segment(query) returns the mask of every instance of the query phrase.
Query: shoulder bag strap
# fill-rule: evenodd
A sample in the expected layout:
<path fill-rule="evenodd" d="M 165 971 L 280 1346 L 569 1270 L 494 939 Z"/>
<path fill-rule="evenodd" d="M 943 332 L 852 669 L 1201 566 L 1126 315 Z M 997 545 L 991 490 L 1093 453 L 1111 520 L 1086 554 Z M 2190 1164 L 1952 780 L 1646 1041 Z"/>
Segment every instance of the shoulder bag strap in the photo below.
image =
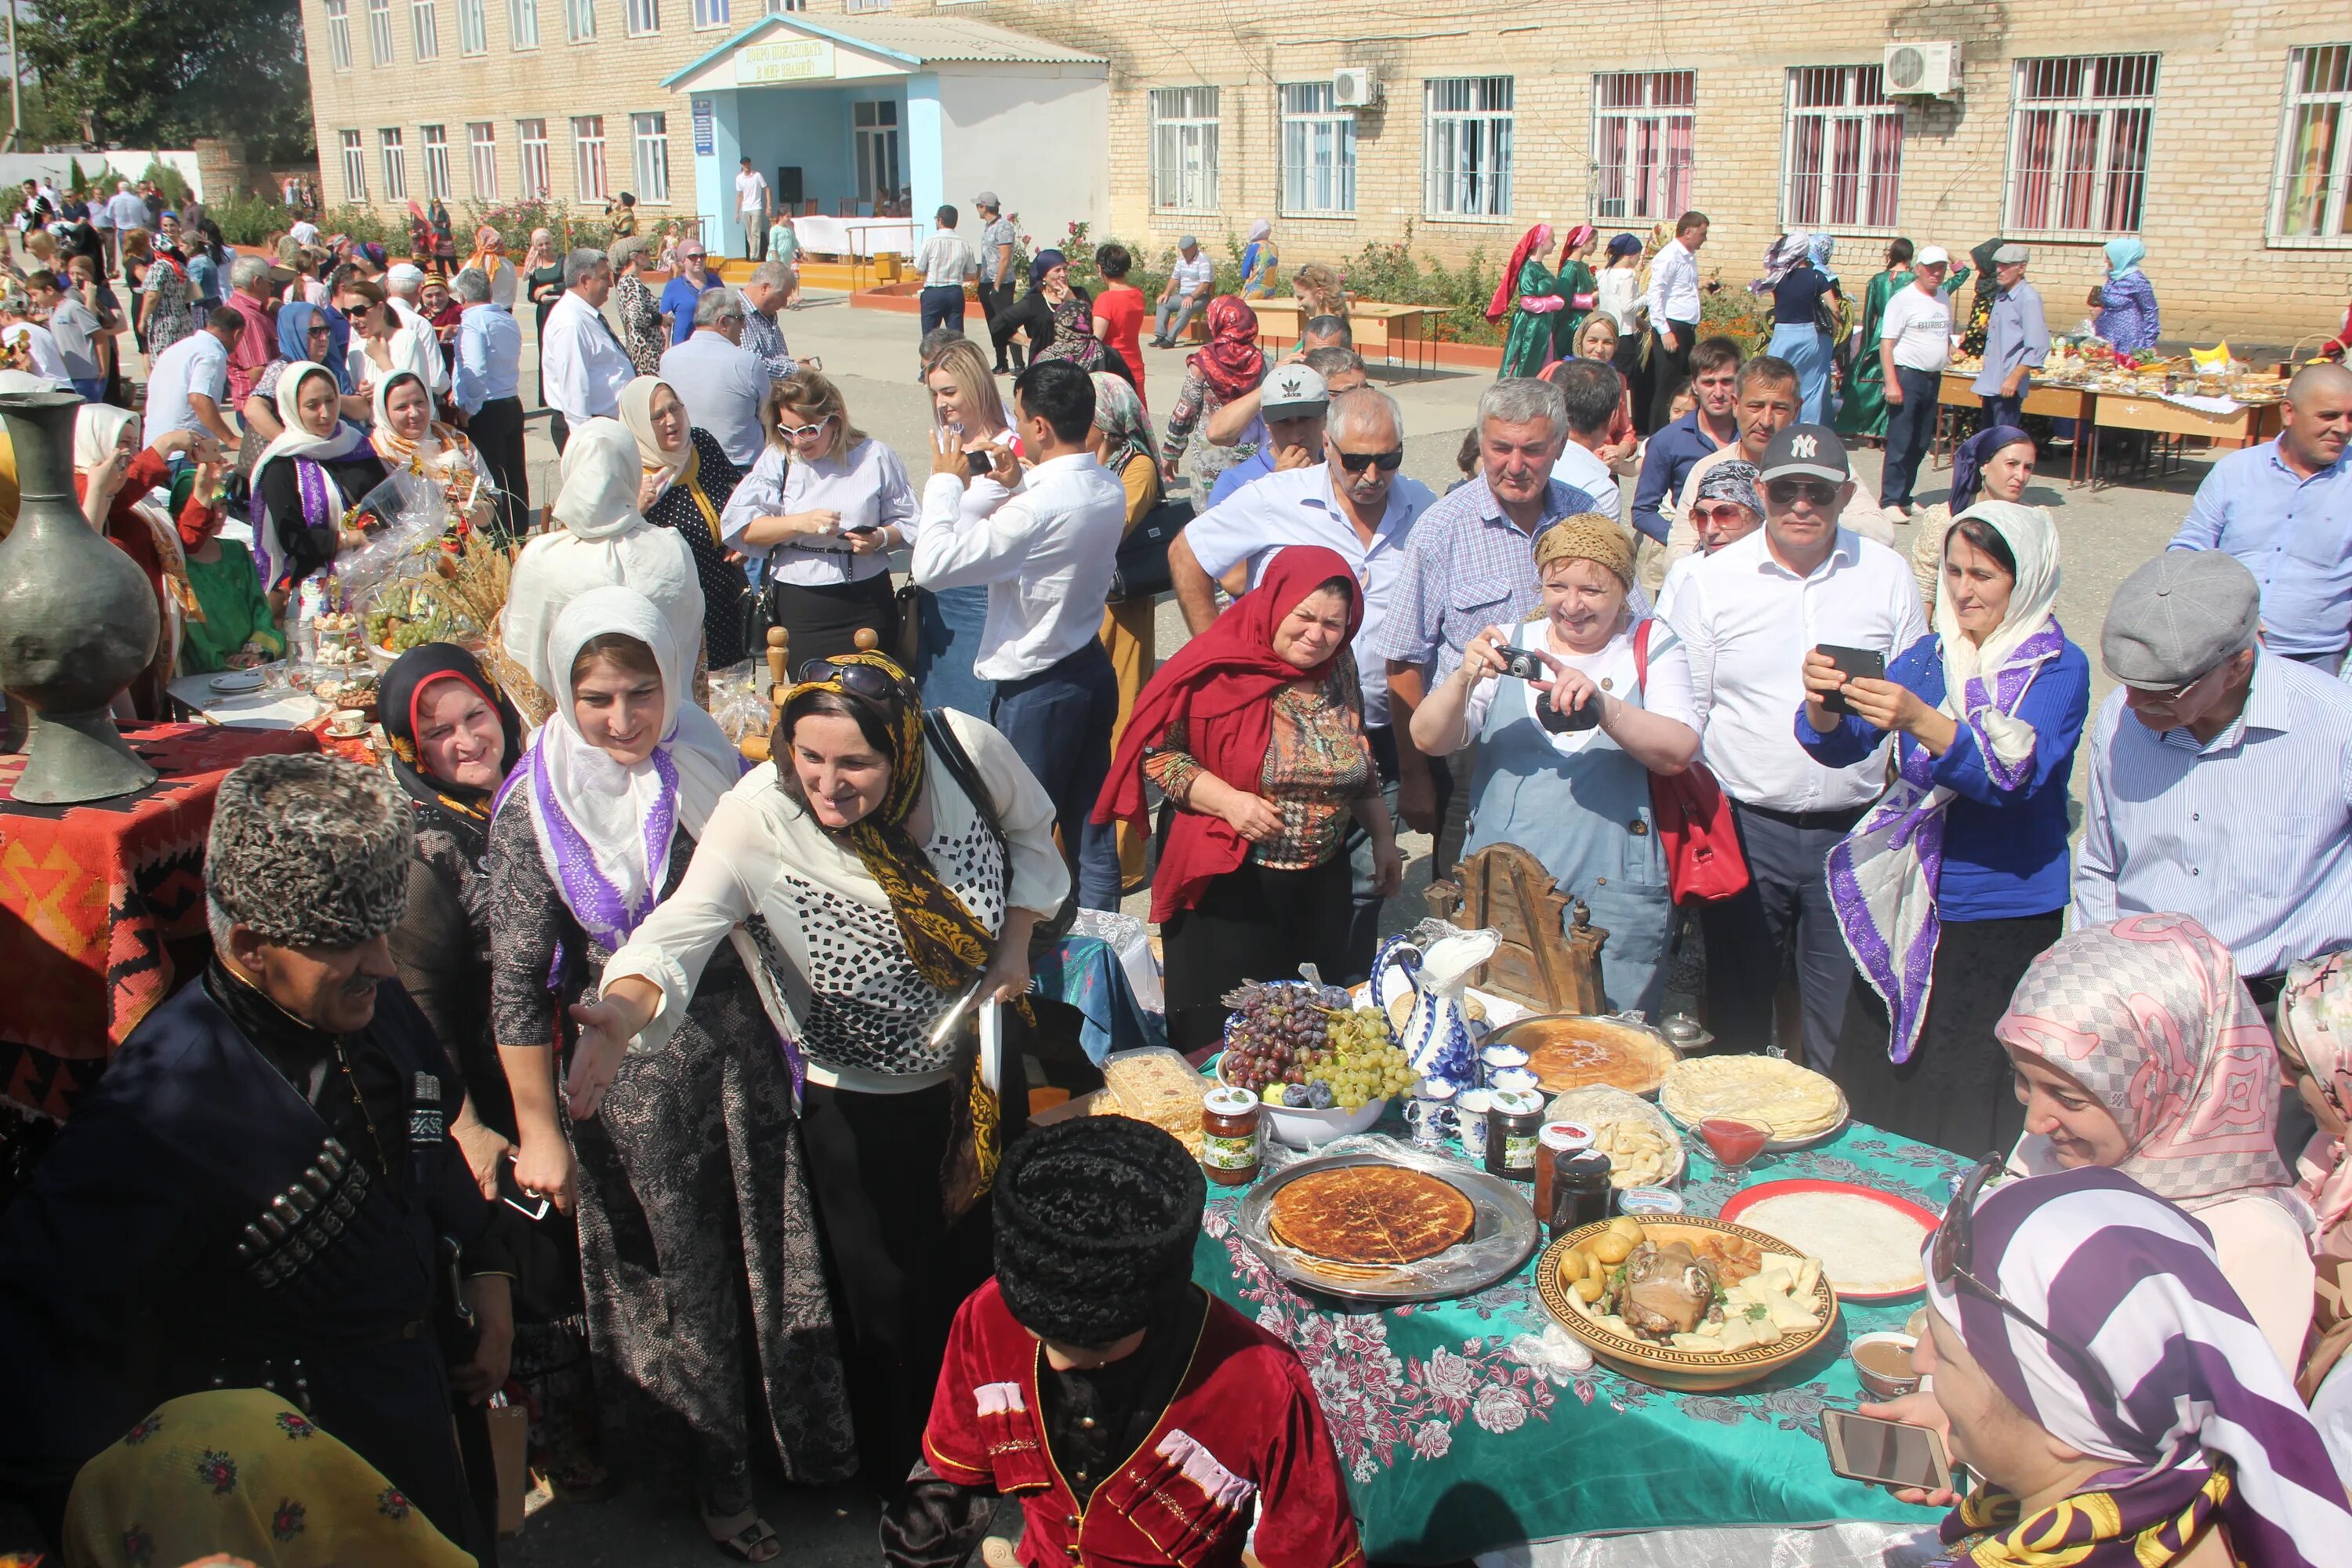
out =
<path fill-rule="evenodd" d="M 1633 641 L 1633 647 L 1636 667 L 1637 689 L 1643 695 L 1646 696 L 1646 677 L 1649 665 L 1649 643 L 1651 631 L 1655 623 L 1655 616 L 1645 618 L 1637 626 Z"/>

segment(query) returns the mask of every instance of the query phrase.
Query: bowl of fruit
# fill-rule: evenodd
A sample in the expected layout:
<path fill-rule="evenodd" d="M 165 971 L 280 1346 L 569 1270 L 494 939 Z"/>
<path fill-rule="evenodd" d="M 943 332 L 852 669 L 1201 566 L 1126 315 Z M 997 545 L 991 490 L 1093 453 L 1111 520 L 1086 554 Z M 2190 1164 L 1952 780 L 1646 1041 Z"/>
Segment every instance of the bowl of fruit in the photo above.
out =
<path fill-rule="evenodd" d="M 1413 1075 L 1386 1020 L 1375 1007 L 1355 1005 L 1341 988 L 1304 982 L 1251 982 L 1223 997 L 1230 1008 L 1218 1069 L 1220 1081 L 1258 1095 L 1275 1140 L 1293 1147 L 1310 1148 L 1370 1128 L 1381 1119 L 1393 1096 L 1408 1090 Z"/>

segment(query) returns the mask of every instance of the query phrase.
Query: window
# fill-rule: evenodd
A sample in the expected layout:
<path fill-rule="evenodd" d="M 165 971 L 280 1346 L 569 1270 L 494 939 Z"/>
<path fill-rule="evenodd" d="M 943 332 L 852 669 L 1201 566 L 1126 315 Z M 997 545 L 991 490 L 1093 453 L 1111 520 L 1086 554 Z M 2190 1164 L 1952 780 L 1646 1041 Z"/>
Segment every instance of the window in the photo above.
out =
<path fill-rule="evenodd" d="M 575 44 L 593 40 L 595 34 L 594 0 L 563 0 L 568 41 Z"/>
<path fill-rule="evenodd" d="M 348 0 L 327 0 L 326 10 L 331 57 L 334 69 L 347 70 L 352 68 L 352 42 L 349 17 Z"/>
<path fill-rule="evenodd" d="M 624 0 L 626 33 L 632 37 L 645 36 L 658 33 L 660 26 L 658 9 L 658 0 Z"/>
<path fill-rule="evenodd" d="M 393 63 L 394 49 L 391 0 L 368 0 L 372 65 L 378 68 Z"/>
<path fill-rule="evenodd" d="M 412 24 L 415 58 L 421 61 L 438 58 L 437 24 L 434 0 L 411 0 Z"/>
<path fill-rule="evenodd" d="M 898 104 L 892 100 L 859 102 L 852 106 L 858 199 L 874 201 L 877 210 L 899 199 L 901 169 Z"/>
<path fill-rule="evenodd" d="M 492 122 L 470 122 L 467 127 L 470 174 L 474 196 L 478 200 L 494 203 L 499 197 L 495 128 Z"/>
<path fill-rule="evenodd" d="M 355 203 L 364 202 L 367 198 L 363 136 L 359 130 L 345 130 L 341 132 L 341 167 L 346 200 Z"/>
<path fill-rule="evenodd" d="M 698 29 L 725 26 L 730 19 L 730 0 L 694 0 L 694 26 Z"/>
<path fill-rule="evenodd" d="M 1330 81 L 1280 84 L 1282 185 L 1282 211 L 1298 214 L 1349 214 L 1355 210 L 1356 125 L 1353 112 L 1335 109 Z"/>
<path fill-rule="evenodd" d="M 1152 89 L 1148 96 L 1150 122 L 1151 205 L 1157 212 L 1216 212 L 1218 205 L 1218 89 L 1211 86 Z"/>
<path fill-rule="evenodd" d="M 573 117 L 571 122 L 575 147 L 575 198 L 582 201 L 604 201 L 608 195 L 603 116 Z"/>
<path fill-rule="evenodd" d="M 396 128 L 380 129 L 379 135 L 386 198 L 400 202 L 408 198 L 403 132 Z"/>
<path fill-rule="evenodd" d="M 510 47 L 514 49 L 534 49 L 539 47 L 540 39 L 536 0 L 509 0 L 510 39 Z"/>
<path fill-rule="evenodd" d="M 1437 217 L 1489 217 L 1507 216 L 1511 210 L 1510 170 L 1513 125 L 1514 79 L 1507 77 L 1433 79 L 1424 83 L 1424 212 Z"/>
<path fill-rule="evenodd" d="M 551 194 L 548 142 L 545 119 L 524 119 L 517 121 L 520 188 L 517 195 L 523 201 L 547 201 Z"/>
<path fill-rule="evenodd" d="M 670 201 L 668 156 L 665 112 L 635 113 L 632 118 L 635 192 L 641 201 L 665 205 Z"/>
<path fill-rule="evenodd" d="M 1903 110 L 1885 98 L 1880 67 L 1793 68 L 1788 72 L 1781 221 L 1783 227 L 1891 229 L 1895 226 L 1904 125 Z"/>
<path fill-rule="evenodd" d="M 2011 233 L 2055 232 L 2130 233 L 2140 227 L 2159 55 L 2141 54 L 2024 59 L 2015 62 L 2005 227 Z"/>
<path fill-rule="evenodd" d="M 1594 184 L 1591 205 L 1594 216 L 1612 219 L 1670 220 L 1691 206 L 1695 126 L 1695 73 L 1687 71 L 1605 73 L 1593 78 L 1591 150 Z"/>
<path fill-rule="evenodd" d="M 479 55 L 487 52 L 486 0 L 457 0 L 461 53 L 469 56 Z"/>
<path fill-rule="evenodd" d="M 426 191 L 428 197 L 446 202 L 453 195 L 449 151 L 445 125 L 432 124 L 422 126 Z"/>
<path fill-rule="evenodd" d="M 793 13 L 805 10 L 806 0 L 767 0 L 767 11 L 771 14 Z"/>
<path fill-rule="evenodd" d="M 2268 234 L 2274 240 L 2295 242 L 2340 241 L 2352 237 L 2352 226 L 2347 226 L 2347 187 L 2352 182 L 2352 44 L 2301 47 L 2291 51 Z"/>

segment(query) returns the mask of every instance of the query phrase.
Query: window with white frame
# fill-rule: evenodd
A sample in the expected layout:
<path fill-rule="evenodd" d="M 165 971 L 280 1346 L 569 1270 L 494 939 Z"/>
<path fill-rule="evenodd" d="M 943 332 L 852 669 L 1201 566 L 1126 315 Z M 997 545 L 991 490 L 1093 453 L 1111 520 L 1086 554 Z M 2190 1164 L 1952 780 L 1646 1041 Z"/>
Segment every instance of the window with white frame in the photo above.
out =
<path fill-rule="evenodd" d="M 514 49 L 532 49 L 539 47 L 540 38 L 536 0 L 509 0 L 510 47 Z"/>
<path fill-rule="evenodd" d="M 380 129 L 379 138 L 386 199 L 397 201 L 407 199 L 408 194 L 403 132 L 397 128 Z"/>
<path fill-rule="evenodd" d="M 695 0 L 694 8 L 695 26 L 698 29 L 724 26 L 730 21 L 730 0 Z"/>
<path fill-rule="evenodd" d="M 1280 84 L 1282 211 L 1291 214 L 1351 214 L 1355 209 L 1356 125 L 1353 112 L 1335 107 L 1332 83 L 1327 80 Z"/>
<path fill-rule="evenodd" d="M 415 58 L 421 61 L 438 58 L 437 22 L 434 0 L 411 0 L 412 26 Z"/>
<path fill-rule="evenodd" d="M 767 0 L 766 8 L 769 14 L 796 13 L 806 10 L 806 0 Z"/>
<path fill-rule="evenodd" d="M 597 115 L 573 117 L 571 121 L 575 151 L 575 198 L 582 201 L 604 201 L 609 195 L 606 170 L 604 117 Z"/>
<path fill-rule="evenodd" d="M 628 36 L 638 37 L 658 33 L 660 27 L 658 0 L 624 0 L 625 26 Z"/>
<path fill-rule="evenodd" d="M 350 70 L 352 66 L 352 57 L 348 0 L 326 0 L 326 13 L 331 58 L 335 70 Z"/>
<path fill-rule="evenodd" d="M 1884 92 L 1882 67 L 1874 66 L 1791 68 L 1787 74 L 1781 224 L 1784 228 L 1891 229 L 1896 225 L 1905 114 Z"/>
<path fill-rule="evenodd" d="M 341 131 L 341 170 L 347 202 L 361 203 L 367 199 L 363 133 L 354 129 Z"/>
<path fill-rule="evenodd" d="M 390 0 L 368 0 L 369 25 L 372 66 L 382 67 L 391 64 L 394 58 L 394 36 Z"/>
<path fill-rule="evenodd" d="M 594 0 L 563 0 L 568 41 L 577 44 L 593 40 L 595 35 Z"/>
<path fill-rule="evenodd" d="M 1210 213 L 1217 210 L 1219 146 L 1218 89 L 1212 87 L 1156 89 L 1150 91 L 1151 206 L 1155 212 Z"/>
<path fill-rule="evenodd" d="M 2152 53 L 2021 59 L 2014 66 L 2004 230 L 2010 233 L 2133 233 L 2141 226 L 2159 56 Z"/>
<path fill-rule="evenodd" d="M 1593 79 L 1591 148 L 1593 183 L 1591 210 L 1595 216 L 1617 220 L 1672 220 L 1692 204 L 1696 106 L 1694 71 L 1598 73 Z"/>
<path fill-rule="evenodd" d="M 2352 238 L 2352 224 L 2347 224 L 2347 195 L 2352 193 L 2352 43 L 2298 47 L 2291 50 L 2267 234 L 2273 240 L 2293 244 L 2339 243 Z"/>
<path fill-rule="evenodd" d="M 647 112 L 633 114 L 632 122 L 635 178 L 638 200 L 657 205 L 670 202 L 668 152 L 665 112 Z"/>
<path fill-rule="evenodd" d="M 425 185 L 428 197 L 446 202 L 453 197 L 451 163 L 446 125 L 428 124 L 422 127 Z"/>
<path fill-rule="evenodd" d="M 517 195 L 524 201 L 547 201 L 551 194 L 549 150 L 545 119 L 520 119 L 517 122 L 520 189 Z"/>
<path fill-rule="evenodd" d="M 487 49 L 486 0 L 456 0 L 459 25 L 461 54 L 471 56 L 484 54 Z"/>
<path fill-rule="evenodd" d="M 1428 216 L 1447 218 L 1506 217 L 1511 211 L 1511 174 L 1515 82 L 1511 76 L 1431 79 L 1424 82 L 1423 211 Z"/>
<path fill-rule="evenodd" d="M 467 126 L 470 175 L 475 197 L 483 202 L 495 202 L 499 197 L 499 186 L 495 127 L 493 122 L 470 122 Z"/>

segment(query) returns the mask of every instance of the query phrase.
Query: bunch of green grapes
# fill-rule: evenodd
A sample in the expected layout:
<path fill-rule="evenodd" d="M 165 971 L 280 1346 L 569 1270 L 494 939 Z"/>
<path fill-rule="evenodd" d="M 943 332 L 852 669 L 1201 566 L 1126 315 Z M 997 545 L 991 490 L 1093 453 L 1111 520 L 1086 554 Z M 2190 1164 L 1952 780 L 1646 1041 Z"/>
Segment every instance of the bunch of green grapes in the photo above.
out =
<path fill-rule="evenodd" d="M 1413 1079 L 1403 1052 L 1396 1045 L 1386 1020 L 1376 1008 L 1367 1007 L 1334 1011 L 1326 1030 L 1333 1055 L 1331 1061 L 1317 1066 L 1310 1078 L 1327 1083 L 1337 1104 L 1353 1110 L 1376 1099 L 1395 1097 L 1408 1089 Z"/>

